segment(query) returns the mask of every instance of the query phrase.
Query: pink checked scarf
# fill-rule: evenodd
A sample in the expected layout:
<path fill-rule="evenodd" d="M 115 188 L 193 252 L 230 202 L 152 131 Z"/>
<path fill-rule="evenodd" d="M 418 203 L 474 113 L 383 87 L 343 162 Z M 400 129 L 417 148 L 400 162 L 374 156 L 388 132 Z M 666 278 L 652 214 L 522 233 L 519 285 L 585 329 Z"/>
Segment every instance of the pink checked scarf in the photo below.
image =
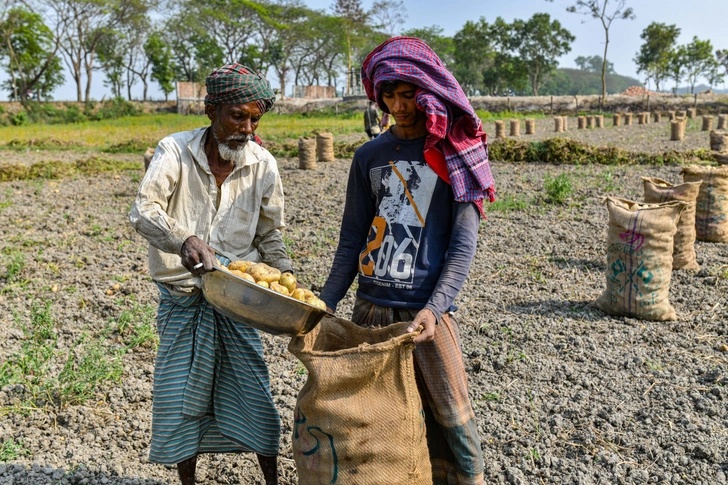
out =
<path fill-rule="evenodd" d="M 380 45 L 368 55 L 362 66 L 362 81 L 369 99 L 376 102 L 384 112 L 389 112 L 380 95 L 381 83 L 385 81 L 404 81 L 419 86 L 414 99 L 418 108 L 426 113 L 427 118 L 426 125 L 428 136 L 425 143 L 425 160 L 441 178 L 451 185 L 457 202 L 475 202 L 483 216 L 483 200 L 487 198 L 492 203 L 495 199 L 494 182 L 488 160 L 487 137 L 478 118 L 458 82 L 446 68 L 435 52 L 418 38 L 400 36 L 391 38 Z"/>

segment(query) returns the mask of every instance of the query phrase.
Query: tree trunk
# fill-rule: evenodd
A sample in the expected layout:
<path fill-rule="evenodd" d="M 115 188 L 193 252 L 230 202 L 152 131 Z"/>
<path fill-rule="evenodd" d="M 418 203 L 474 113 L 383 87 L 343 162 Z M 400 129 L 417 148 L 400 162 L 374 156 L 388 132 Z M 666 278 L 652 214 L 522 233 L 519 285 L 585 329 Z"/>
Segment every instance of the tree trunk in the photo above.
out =
<path fill-rule="evenodd" d="M 143 101 L 147 101 L 148 87 L 148 82 L 146 77 L 144 77 L 142 78 L 143 86 Z"/>
<path fill-rule="evenodd" d="M 605 47 L 604 51 L 602 71 L 601 75 L 602 83 L 602 96 L 600 100 L 600 111 L 603 111 L 604 99 L 605 101 L 607 93 L 606 82 L 606 78 L 607 56 L 607 52 L 609 41 L 609 33 L 608 28 L 605 27 Z"/>

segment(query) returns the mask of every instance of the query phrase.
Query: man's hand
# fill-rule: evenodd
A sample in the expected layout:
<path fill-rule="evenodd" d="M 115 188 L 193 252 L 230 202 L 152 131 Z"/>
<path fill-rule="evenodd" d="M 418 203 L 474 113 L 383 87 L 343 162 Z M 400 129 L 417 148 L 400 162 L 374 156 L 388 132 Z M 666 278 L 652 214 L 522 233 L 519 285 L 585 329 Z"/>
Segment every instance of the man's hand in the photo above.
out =
<path fill-rule="evenodd" d="M 424 327 L 422 331 L 414 340 L 414 343 L 417 344 L 432 341 L 434 338 L 434 334 L 437 320 L 434 314 L 428 309 L 422 309 L 417 314 L 414 319 L 407 328 L 407 332 L 412 333 L 420 326 Z"/>
<path fill-rule="evenodd" d="M 180 254 L 183 266 L 194 276 L 200 276 L 205 273 L 213 270 L 215 266 L 215 250 L 195 236 L 190 236 L 183 244 Z M 202 266 L 198 266 L 201 262 Z"/>

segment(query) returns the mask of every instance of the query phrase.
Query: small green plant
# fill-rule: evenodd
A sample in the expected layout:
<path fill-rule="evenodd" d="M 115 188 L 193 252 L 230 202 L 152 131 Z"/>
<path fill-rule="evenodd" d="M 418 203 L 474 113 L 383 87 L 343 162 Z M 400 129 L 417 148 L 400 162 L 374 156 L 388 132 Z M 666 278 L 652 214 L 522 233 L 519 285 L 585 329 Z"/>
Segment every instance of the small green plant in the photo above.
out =
<path fill-rule="evenodd" d="M 567 174 L 564 173 L 552 178 L 550 175 L 546 175 L 544 185 L 547 196 L 547 200 L 551 203 L 563 205 L 570 198 L 574 191 L 572 182 Z"/>
<path fill-rule="evenodd" d="M 58 377 L 60 401 L 64 404 L 80 404 L 94 397 L 100 384 L 108 381 L 113 382 L 120 382 L 123 371 L 120 355 L 116 354 L 109 355 L 109 351 L 96 342 L 85 342 L 89 338 L 84 335 L 77 343 L 74 350 L 69 354 L 68 359 Z"/>
<path fill-rule="evenodd" d="M 11 438 L 3 441 L 3 442 L 0 446 L 0 462 L 7 462 L 15 460 L 21 457 L 30 455 L 30 451 L 26 449 L 22 440 L 16 442 Z"/>
<path fill-rule="evenodd" d="M 298 375 L 304 375 L 308 372 L 307 371 L 304 365 L 299 361 L 294 371 L 295 374 Z"/>
<path fill-rule="evenodd" d="M 501 397 L 500 396 L 497 392 L 493 391 L 484 395 L 480 400 L 482 402 L 500 402 Z"/>
<path fill-rule="evenodd" d="M 156 308 L 151 305 L 140 305 L 135 303 L 130 309 L 122 311 L 116 322 L 116 330 L 120 337 L 126 348 L 145 347 L 151 347 L 156 349 L 159 343 L 155 325 Z"/>
<path fill-rule="evenodd" d="M 497 198 L 495 202 L 483 205 L 489 212 L 493 211 L 506 212 L 520 210 L 524 210 L 529 207 L 530 203 L 524 196 L 516 196 L 509 194 L 507 194 L 502 197 Z"/>

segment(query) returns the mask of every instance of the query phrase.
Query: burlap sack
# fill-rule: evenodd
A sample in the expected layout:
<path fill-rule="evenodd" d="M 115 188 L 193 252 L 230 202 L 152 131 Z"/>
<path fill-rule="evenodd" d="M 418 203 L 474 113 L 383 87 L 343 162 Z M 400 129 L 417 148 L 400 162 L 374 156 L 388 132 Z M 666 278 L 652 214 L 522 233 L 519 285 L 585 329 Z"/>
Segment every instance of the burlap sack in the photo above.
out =
<path fill-rule="evenodd" d="M 314 170 L 317 168 L 316 161 L 316 139 L 314 138 L 300 137 L 298 143 L 299 168 L 306 170 Z"/>
<path fill-rule="evenodd" d="M 672 266 L 673 238 L 677 230 L 677 221 L 686 204 L 678 201 L 655 204 L 643 204 L 623 199 L 607 197 L 606 202 L 609 213 L 609 225 L 607 239 L 606 290 L 596 299 L 595 306 L 609 315 L 626 316 L 659 321 L 677 319 L 676 312 L 668 300 Z"/>
<path fill-rule="evenodd" d="M 677 226 L 677 231 L 674 237 L 674 242 L 672 270 L 692 270 L 696 271 L 700 269 L 697 263 L 694 243 L 696 238 L 695 225 L 696 202 L 700 188 L 701 182 L 692 182 L 679 185 L 674 185 L 666 181 L 656 178 L 642 177 L 644 184 L 644 198 L 646 203 L 659 203 L 673 201 L 682 201 L 688 204 L 680 216 Z"/>
<path fill-rule="evenodd" d="M 314 330 L 305 336 L 292 338 L 288 350 L 301 360 L 308 372 L 307 382 L 300 391 L 296 405 L 292 445 L 300 485 L 347 484 L 368 485 L 394 484 L 431 485 L 432 479 L 421 400 L 416 386 L 412 351 L 414 347 L 412 334 L 404 334 L 408 323 L 395 324 L 381 329 L 366 329 L 344 319 L 325 317 Z"/>
<path fill-rule="evenodd" d="M 683 178 L 684 182 L 694 182 L 703 181 L 697 198 L 696 215 L 696 240 L 711 242 L 728 242 L 728 166 L 715 167 L 692 165 L 682 169 Z"/>
<path fill-rule="evenodd" d="M 318 161 L 323 163 L 326 162 L 331 162 L 335 161 L 334 150 L 333 138 L 333 134 L 329 132 L 322 133 L 316 133 L 316 145 Z"/>

